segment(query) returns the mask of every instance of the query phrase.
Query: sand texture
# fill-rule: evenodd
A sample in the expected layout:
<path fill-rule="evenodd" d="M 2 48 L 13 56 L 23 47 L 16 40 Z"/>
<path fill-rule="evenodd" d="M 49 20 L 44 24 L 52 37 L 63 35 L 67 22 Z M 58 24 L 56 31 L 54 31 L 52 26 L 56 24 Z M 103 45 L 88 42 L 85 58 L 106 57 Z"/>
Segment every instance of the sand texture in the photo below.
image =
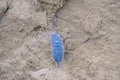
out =
<path fill-rule="evenodd" d="M 120 0 L 0 0 L 0 80 L 120 80 Z M 50 37 L 52 29 L 51 24 L 52 19 L 55 14 L 57 15 L 57 21 L 56 25 L 55 30 L 60 34 L 64 44 L 64 58 L 61 64 L 60 68 L 57 68 L 52 58 L 51 54 Z"/>

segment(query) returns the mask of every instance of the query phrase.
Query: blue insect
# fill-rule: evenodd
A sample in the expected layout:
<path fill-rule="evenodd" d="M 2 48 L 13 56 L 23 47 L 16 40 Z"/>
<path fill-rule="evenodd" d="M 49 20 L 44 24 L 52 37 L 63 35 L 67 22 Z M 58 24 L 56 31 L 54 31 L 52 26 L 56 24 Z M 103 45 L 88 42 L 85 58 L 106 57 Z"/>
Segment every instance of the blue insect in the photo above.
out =
<path fill-rule="evenodd" d="M 55 15 L 52 23 L 52 35 L 51 33 L 51 32 L 46 33 L 40 36 L 39 39 L 43 38 L 43 37 L 47 34 L 51 35 L 50 38 L 50 42 L 52 54 L 53 59 L 55 62 L 58 68 L 59 66 L 60 68 L 60 64 L 63 59 L 64 55 L 64 51 L 63 42 L 60 36 L 57 32 L 55 32 L 56 21 L 56 17 Z"/>
<path fill-rule="evenodd" d="M 54 15 L 54 19 L 52 24 L 52 28 L 53 32 L 50 39 L 50 42 L 52 50 L 52 55 L 54 60 L 58 67 L 59 67 L 64 55 L 63 41 L 62 40 L 59 34 L 55 32 L 54 28 L 56 23 L 56 18 Z"/>

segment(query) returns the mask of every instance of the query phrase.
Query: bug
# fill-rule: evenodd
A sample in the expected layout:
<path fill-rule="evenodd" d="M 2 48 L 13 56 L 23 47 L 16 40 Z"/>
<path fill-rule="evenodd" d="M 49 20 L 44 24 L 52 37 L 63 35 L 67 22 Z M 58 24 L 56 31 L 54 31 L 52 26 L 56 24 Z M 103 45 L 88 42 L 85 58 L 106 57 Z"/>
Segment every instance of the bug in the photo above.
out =
<path fill-rule="evenodd" d="M 52 23 L 52 29 L 53 33 L 51 35 L 50 39 L 50 43 L 52 51 L 52 56 L 57 66 L 60 67 L 60 64 L 63 58 L 64 54 L 63 42 L 59 34 L 55 32 L 54 28 L 56 23 L 56 17 L 55 15 Z"/>
<path fill-rule="evenodd" d="M 52 24 L 52 32 L 48 32 L 39 36 L 38 36 L 37 40 L 39 40 L 47 35 L 50 35 L 50 41 L 52 56 L 52 58 L 56 64 L 57 67 L 60 67 L 60 63 L 62 62 L 64 55 L 64 48 L 62 39 L 59 34 L 55 31 L 56 21 L 56 16 L 54 16 Z"/>

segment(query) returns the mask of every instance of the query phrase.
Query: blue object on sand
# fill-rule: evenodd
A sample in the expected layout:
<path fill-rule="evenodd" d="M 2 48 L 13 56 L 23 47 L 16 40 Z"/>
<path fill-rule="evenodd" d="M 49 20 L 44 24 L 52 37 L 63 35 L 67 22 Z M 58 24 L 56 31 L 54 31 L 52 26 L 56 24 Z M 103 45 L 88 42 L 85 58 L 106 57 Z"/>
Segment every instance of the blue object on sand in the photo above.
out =
<path fill-rule="evenodd" d="M 62 61 L 64 55 L 64 51 L 63 44 L 62 40 L 59 34 L 55 32 L 55 29 L 54 28 L 56 24 L 56 16 L 54 16 L 54 19 L 52 25 L 53 23 L 52 28 L 53 32 L 50 39 L 50 43 L 52 48 L 52 54 L 53 58 L 57 65 L 58 66 L 60 66 L 60 62 Z"/>
<path fill-rule="evenodd" d="M 64 54 L 63 43 L 59 34 L 55 33 L 54 32 L 51 36 L 51 42 L 50 40 L 52 49 L 52 55 L 54 60 L 57 64 L 57 66 L 59 66 L 61 61 L 62 61 L 63 56 Z"/>

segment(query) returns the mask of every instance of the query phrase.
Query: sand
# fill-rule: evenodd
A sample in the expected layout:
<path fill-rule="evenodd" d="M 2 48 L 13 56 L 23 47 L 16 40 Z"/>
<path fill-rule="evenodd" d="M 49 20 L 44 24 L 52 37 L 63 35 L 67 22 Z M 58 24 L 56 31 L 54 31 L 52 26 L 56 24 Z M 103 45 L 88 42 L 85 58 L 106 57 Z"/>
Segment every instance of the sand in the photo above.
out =
<path fill-rule="evenodd" d="M 120 80 L 120 0 L 0 0 L 0 80 Z M 51 54 L 50 37 L 52 29 L 51 26 L 51 21 L 55 13 L 57 16 L 57 21 L 56 25 L 55 30 L 60 34 L 64 44 L 64 58 L 61 64 L 60 68 L 56 67 L 55 63 L 52 58 Z"/>

